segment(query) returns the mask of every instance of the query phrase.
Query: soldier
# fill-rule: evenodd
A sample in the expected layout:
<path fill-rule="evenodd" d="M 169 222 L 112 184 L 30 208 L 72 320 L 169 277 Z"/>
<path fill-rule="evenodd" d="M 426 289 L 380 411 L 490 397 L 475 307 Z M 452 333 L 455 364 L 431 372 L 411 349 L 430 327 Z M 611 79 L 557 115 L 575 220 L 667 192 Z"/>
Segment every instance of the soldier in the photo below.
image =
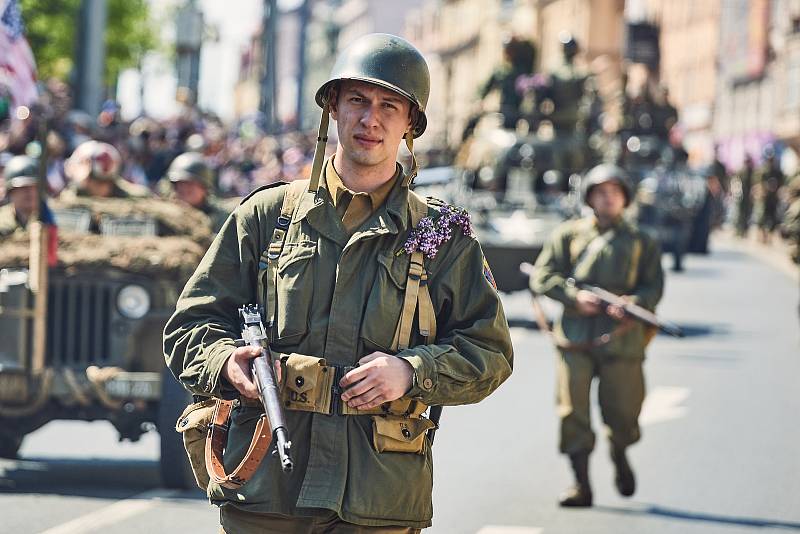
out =
<path fill-rule="evenodd" d="M 590 420 L 590 386 L 595 375 L 599 381 L 599 403 L 610 441 L 612 459 L 616 468 L 615 486 L 623 496 L 631 496 L 635 490 L 634 474 L 626 458 L 626 448 L 640 439 L 638 419 L 644 397 L 643 363 L 648 334 L 640 323 L 622 321 L 624 314 L 620 308 L 611 306 L 603 313 L 595 296 L 568 283 L 570 278 L 602 287 L 650 310 L 654 309 L 662 294 L 663 278 L 659 247 L 655 241 L 623 218 L 623 212 L 631 200 L 631 189 L 623 170 L 613 165 L 601 164 L 590 171 L 584 183 L 585 201 L 594 211 L 593 217 L 567 222 L 557 229 L 537 260 L 530 284 L 533 293 L 545 295 L 564 304 L 564 314 L 552 334 L 559 350 L 558 375 L 558 412 L 560 416 L 560 451 L 569 456 L 577 482 L 560 499 L 560 505 L 567 507 L 591 507 L 593 498 L 588 473 L 588 458 L 596 443 Z"/>
<path fill-rule="evenodd" d="M 787 193 L 788 207 L 786 212 L 780 229 L 782 237 L 789 242 L 791 258 L 796 264 L 800 265 L 800 177 L 796 176 L 787 187 Z"/>
<path fill-rule="evenodd" d="M 535 45 L 529 41 L 511 38 L 504 43 L 504 64 L 493 72 L 482 88 L 480 95 L 482 99 L 496 89 L 500 90 L 500 111 L 503 115 L 503 128 L 514 129 L 520 116 L 520 108 L 522 101 L 522 96 L 517 86 L 517 82 L 520 77 L 530 74 L 533 70 L 535 59 Z"/>
<path fill-rule="evenodd" d="M 220 230 L 228 215 L 228 211 L 216 204 L 211 197 L 211 192 L 214 187 L 214 182 L 212 172 L 201 154 L 196 152 L 187 152 L 178 156 L 171 164 L 167 173 L 169 179 L 178 200 L 203 212 L 210 218 L 213 232 L 216 233 Z"/>
<path fill-rule="evenodd" d="M 38 171 L 36 161 L 26 156 L 15 156 L 8 161 L 3 173 L 7 196 L 10 202 L 0 208 L 0 238 L 10 235 L 16 231 L 25 229 L 36 206 L 37 198 Z"/>
<path fill-rule="evenodd" d="M 557 133 L 572 134 L 579 130 L 583 131 L 587 125 L 588 113 L 591 107 L 592 83 L 588 73 L 576 65 L 575 60 L 580 49 L 578 43 L 573 36 L 567 33 L 562 33 L 559 37 L 562 47 L 564 61 L 562 65 L 551 74 L 550 86 L 546 96 L 552 100 L 554 109 L 548 117 Z"/>
<path fill-rule="evenodd" d="M 143 198 L 151 195 L 148 189 L 126 181 L 118 175 L 121 159 L 118 151 L 111 144 L 90 140 L 79 145 L 65 163 L 65 172 L 72 183 L 62 194 L 62 198 L 87 196 L 101 198 Z"/>
<path fill-rule="evenodd" d="M 780 167 L 779 161 L 772 146 L 767 146 L 764 150 L 765 162 L 758 171 L 755 180 L 758 185 L 757 221 L 760 232 L 760 238 L 763 243 L 768 243 L 771 234 L 778 226 L 780 222 L 778 213 L 779 195 L 785 181 L 785 177 Z"/>
<path fill-rule="evenodd" d="M 432 456 L 425 429 L 434 425 L 416 410 L 397 413 L 391 400 L 408 406 L 478 403 L 511 374 L 512 346 L 501 303 L 477 241 L 470 234 L 467 214 L 436 200 L 425 201 L 408 190 L 417 168 L 414 159 L 408 172 L 395 161 L 402 139 L 413 150 L 413 140 L 425 131 L 429 80 L 428 67 L 419 52 L 404 40 L 383 33 L 358 38 L 337 60 L 329 79 L 315 95 L 323 111 L 311 180 L 263 187 L 247 197 L 227 221 L 185 289 L 165 330 L 165 354 L 170 369 L 192 393 L 205 396 L 240 395 L 240 407 L 231 420 L 225 463 L 242 460 L 261 409 L 252 405 L 257 392 L 248 365 L 261 351 L 235 345 L 237 307 L 257 297 L 264 306 L 273 354 L 281 354 L 281 374 L 292 377 L 282 386 L 295 464 L 292 474 L 282 474 L 279 462 L 268 455 L 247 484 L 230 490 L 212 481 L 207 490 L 212 502 L 219 505 L 223 532 L 418 532 L 432 523 Z M 335 155 L 323 161 L 329 112 L 336 122 L 339 140 Z M 402 429 L 398 439 L 390 439 L 386 424 L 398 432 Z"/>
<path fill-rule="evenodd" d="M 739 172 L 736 177 L 736 185 L 734 189 L 734 194 L 737 204 L 736 227 L 736 234 L 740 237 L 746 237 L 750 224 L 753 209 L 752 192 L 754 173 L 754 163 L 752 158 L 749 154 L 745 156 L 744 166 Z"/>

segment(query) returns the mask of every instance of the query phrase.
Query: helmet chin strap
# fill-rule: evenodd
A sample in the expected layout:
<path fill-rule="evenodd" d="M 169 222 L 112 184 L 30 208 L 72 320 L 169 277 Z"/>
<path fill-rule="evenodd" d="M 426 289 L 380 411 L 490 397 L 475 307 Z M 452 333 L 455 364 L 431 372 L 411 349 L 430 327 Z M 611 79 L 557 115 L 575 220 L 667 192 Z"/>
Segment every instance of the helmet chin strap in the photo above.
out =
<path fill-rule="evenodd" d="M 405 187 L 409 187 L 418 173 L 418 163 L 414 154 L 413 147 L 413 133 L 414 132 L 410 131 L 405 134 L 406 145 L 408 149 L 411 154 L 412 161 L 412 165 L 410 171 L 404 176 L 402 186 Z"/>
<path fill-rule="evenodd" d="M 327 135 L 329 123 L 329 111 L 330 107 L 328 101 L 323 108 L 315 150 L 311 175 L 309 185 L 309 192 L 317 193 L 321 171 L 324 160 L 328 137 Z"/>

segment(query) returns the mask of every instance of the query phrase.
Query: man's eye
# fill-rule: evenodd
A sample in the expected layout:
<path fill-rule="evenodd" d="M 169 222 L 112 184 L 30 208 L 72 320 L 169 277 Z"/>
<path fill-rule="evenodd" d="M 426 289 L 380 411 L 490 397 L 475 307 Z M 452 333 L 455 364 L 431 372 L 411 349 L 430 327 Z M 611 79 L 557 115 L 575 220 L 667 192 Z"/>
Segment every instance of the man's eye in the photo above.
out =
<path fill-rule="evenodd" d="M 352 97 L 351 96 L 350 101 L 354 103 L 358 103 L 362 102 L 362 98 L 360 97 Z"/>
<path fill-rule="evenodd" d="M 393 104 L 389 103 L 385 103 L 384 106 L 385 108 L 393 110 L 397 109 L 397 107 Z"/>

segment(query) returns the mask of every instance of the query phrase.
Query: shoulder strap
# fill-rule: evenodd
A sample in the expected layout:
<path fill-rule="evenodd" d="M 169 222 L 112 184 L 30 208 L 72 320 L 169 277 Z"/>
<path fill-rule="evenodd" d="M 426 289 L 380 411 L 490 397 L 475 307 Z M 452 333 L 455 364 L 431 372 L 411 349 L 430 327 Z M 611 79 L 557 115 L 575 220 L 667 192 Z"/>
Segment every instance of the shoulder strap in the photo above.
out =
<path fill-rule="evenodd" d="M 266 316 L 265 328 L 269 330 L 274 324 L 277 303 L 276 299 L 277 263 L 283 249 L 285 240 L 294 212 L 299 200 L 306 190 L 306 180 L 293 181 L 286 187 L 280 214 L 277 219 L 269 245 L 261 255 L 259 261 L 259 269 L 257 277 L 258 288 L 257 301 L 263 306 Z M 261 301 L 266 294 L 266 302 Z"/>
<path fill-rule="evenodd" d="M 410 345 L 412 326 L 414 317 L 418 310 L 418 322 L 421 335 L 425 338 L 427 343 L 434 342 L 436 335 L 436 323 L 435 312 L 428 288 L 428 277 L 424 265 L 424 255 L 418 251 L 412 253 L 408 273 L 403 308 L 392 343 L 392 349 L 397 351 L 406 349 Z M 419 223 L 428 214 L 428 205 L 426 200 L 415 192 L 409 190 L 408 199 L 412 228 L 416 228 Z"/>

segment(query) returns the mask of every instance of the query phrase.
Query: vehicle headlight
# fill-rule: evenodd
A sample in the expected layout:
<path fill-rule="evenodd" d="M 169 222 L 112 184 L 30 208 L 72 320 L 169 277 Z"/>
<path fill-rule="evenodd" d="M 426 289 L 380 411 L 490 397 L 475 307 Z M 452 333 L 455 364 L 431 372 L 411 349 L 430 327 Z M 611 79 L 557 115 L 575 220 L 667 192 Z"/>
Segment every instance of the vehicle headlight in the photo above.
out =
<path fill-rule="evenodd" d="M 147 291 L 142 287 L 138 285 L 129 285 L 122 288 L 117 297 L 117 306 L 120 313 L 130 319 L 140 319 L 150 310 L 150 297 Z"/>

